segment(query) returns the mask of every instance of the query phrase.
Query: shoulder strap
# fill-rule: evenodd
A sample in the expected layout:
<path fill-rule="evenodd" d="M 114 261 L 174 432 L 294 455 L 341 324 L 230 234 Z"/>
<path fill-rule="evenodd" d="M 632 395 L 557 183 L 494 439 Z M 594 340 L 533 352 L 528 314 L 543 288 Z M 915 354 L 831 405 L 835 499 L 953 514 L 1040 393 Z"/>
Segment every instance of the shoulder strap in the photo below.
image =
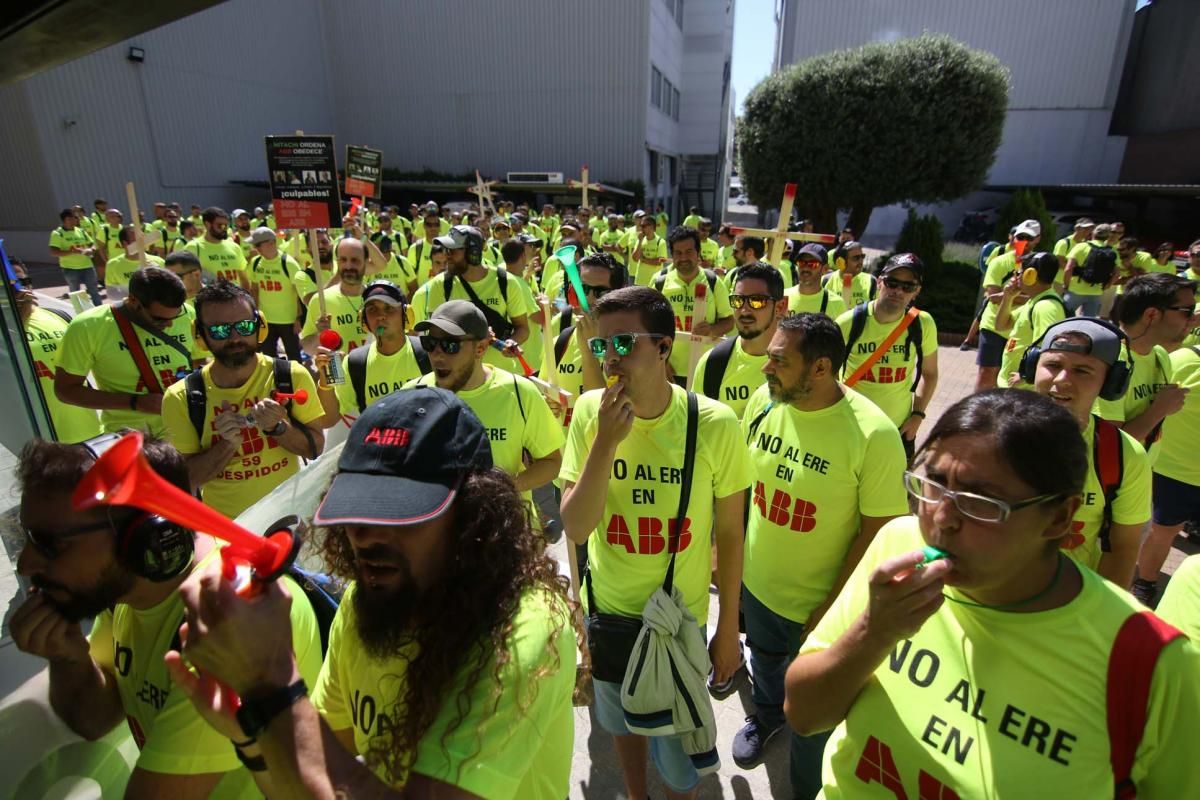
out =
<path fill-rule="evenodd" d="M 1093 465 L 1104 496 L 1105 505 L 1103 511 L 1103 517 L 1099 531 L 1099 540 L 1103 552 L 1111 552 L 1110 530 L 1112 523 L 1112 511 L 1123 477 L 1123 451 L 1120 432 L 1116 425 L 1093 414 L 1094 425 L 1093 442 Z"/>
<path fill-rule="evenodd" d="M 497 279 L 499 291 L 501 299 L 504 304 L 507 312 L 508 301 L 507 296 L 507 287 L 508 271 L 503 267 L 497 267 Z"/>
<path fill-rule="evenodd" d="M 1118 631 L 1109 659 L 1106 686 L 1107 725 L 1110 743 L 1110 759 L 1114 781 L 1114 796 L 1119 799 L 1136 797 L 1137 792 L 1130 776 L 1138 748 L 1143 736 L 1149 713 L 1148 705 L 1154 671 L 1162 652 L 1171 642 L 1183 636 L 1181 632 L 1147 610 L 1129 615 Z"/>
<path fill-rule="evenodd" d="M 561 363 L 570 338 L 573 334 L 575 329 L 573 325 L 562 328 L 555 341 L 554 350 L 555 364 Z"/>
<path fill-rule="evenodd" d="M 819 313 L 826 314 L 828 306 L 829 296 L 828 292 L 822 288 L 821 292 L 822 296 Z"/>
<path fill-rule="evenodd" d="M 868 310 L 866 303 L 861 303 L 854 307 L 851 320 L 851 325 L 847 336 L 844 362 L 848 360 L 854 345 L 864 332 L 867 320 Z"/>
<path fill-rule="evenodd" d="M 185 382 L 185 392 L 189 419 L 196 432 L 199 444 L 203 447 L 204 443 L 204 422 L 206 414 L 206 389 L 203 377 L 202 370 L 195 370 L 187 375 Z"/>
<path fill-rule="evenodd" d="M 916 351 L 916 361 L 914 371 L 913 380 L 910 387 L 910 391 L 915 392 L 920 379 L 923 362 L 923 336 L 919 312 L 908 329 L 908 335 L 906 341 L 906 361 L 915 345 Z"/>
<path fill-rule="evenodd" d="M 522 378 L 513 373 L 508 373 L 512 375 L 513 380 L 512 385 L 517 402 L 519 411 L 523 422 L 526 422 L 527 420 L 520 393 L 519 386 L 519 382 Z"/>
<path fill-rule="evenodd" d="M 250 261 L 250 272 L 252 273 L 256 272 L 259 265 L 263 259 L 263 255 L 257 255 Z M 282 259 L 286 262 L 286 254 L 281 252 Z"/>
<path fill-rule="evenodd" d="M 695 393 L 688 391 L 687 396 L 687 416 L 685 446 L 683 457 L 682 475 L 678 508 L 675 519 L 675 528 L 668 533 L 674 545 L 663 585 L 664 591 L 670 596 L 672 589 L 678 539 L 685 523 L 692 482 L 698 426 L 698 400 Z"/>
<path fill-rule="evenodd" d="M 717 276 L 714 270 L 705 268 L 704 271 L 710 292 L 714 293 L 715 296 Z"/>
<path fill-rule="evenodd" d="M 709 353 L 705 368 L 702 391 L 705 396 L 713 399 L 720 400 L 719 394 L 722 381 L 731 357 L 736 338 L 726 338 L 716 345 Z"/>
<path fill-rule="evenodd" d="M 422 375 L 429 374 L 432 370 L 431 364 L 428 353 L 424 349 L 418 336 L 408 335 L 408 340 L 414 356 L 418 368 Z"/>
<path fill-rule="evenodd" d="M 909 308 L 905 315 L 869 356 L 858 367 L 844 382 L 847 386 L 853 387 L 875 365 L 892 346 L 899 337 L 912 323 L 919 315 L 919 309 L 914 306 Z"/>
<path fill-rule="evenodd" d="M 294 391 L 291 372 L 292 362 L 287 359 L 283 359 L 272 357 L 272 363 L 275 390 L 290 394 Z M 289 399 L 283 404 L 292 426 L 301 432 L 308 444 L 308 454 L 301 457 L 313 460 L 319 456 L 314 438 L 310 430 L 296 418 L 293 412 L 293 401 Z"/>
<path fill-rule="evenodd" d="M 658 272 L 653 280 L 653 288 L 657 291 L 661 293 L 665 282 L 665 271 Z"/>
<path fill-rule="evenodd" d="M 133 328 L 132 322 L 120 306 L 113 306 L 112 315 L 118 327 L 120 333 L 140 375 L 148 393 L 160 394 L 163 392 L 163 388 L 157 379 L 143 348 L 140 340 Z"/>
<path fill-rule="evenodd" d="M 346 356 L 346 368 L 354 392 L 359 413 L 363 412 L 366 407 L 365 390 L 367 363 L 369 352 L 369 343 L 355 348 Z M 409 337 L 411 342 L 413 337 Z"/>
<path fill-rule="evenodd" d="M 793 282 L 793 286 L 797 285 L 799 282 L 798 270 L 794 262 L 789 262 L 789 266 Z"/>
<path fill-rule="evenodd" d="M 774 407 L 774 401 L 769 401 L 767 405 L 755 417 L 750 423 L 748 427 L 747 444 L 751 442 L 758 428 Z"/>
<path fill-rule="evenodd" d="M 48 312 L 53 314 L 69 324 L 72 320 L 72 316 L 66 311 L 58 308 L 50 307 L 44 307 L 38 306 Z"/>

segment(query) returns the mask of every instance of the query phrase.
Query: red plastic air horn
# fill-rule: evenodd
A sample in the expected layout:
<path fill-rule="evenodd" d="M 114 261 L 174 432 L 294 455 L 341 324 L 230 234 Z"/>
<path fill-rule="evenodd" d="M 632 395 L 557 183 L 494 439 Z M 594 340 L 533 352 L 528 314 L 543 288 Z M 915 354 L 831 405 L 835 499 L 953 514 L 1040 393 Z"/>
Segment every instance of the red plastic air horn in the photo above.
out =
<path fill-rule="evenodd" d="M 302 405 L 306 403 L 308 399 L 308 394 L 305 389 L 301 389 L 293 393 L 287 393 L 275 391 L 271 393 L 272 398 L 278 402 L 289 400 L 293 400 L 298 404 Z"/>
<path fill-rule="evenodd" d="M 72 493 L 72 506 L 80 511 L 103 505 L 133 506 L 158 515 L 187 528 L 209 534 L 228 543 L 221 551 L 223 578 L 236 582 L 238 593 L 244 596 L 255 595 L 262 584 L 274 580 L 284 573 L 299 552 L 300 540 L 293 527 L 299 522 L 295 517 L 287 517 L 272 525 L 268 535 L 261 537 L 240 526 L 165 480 L 154 471 L 142 453 L 143 435 L 134 431 L 125 435 L 98 458 Z"/>

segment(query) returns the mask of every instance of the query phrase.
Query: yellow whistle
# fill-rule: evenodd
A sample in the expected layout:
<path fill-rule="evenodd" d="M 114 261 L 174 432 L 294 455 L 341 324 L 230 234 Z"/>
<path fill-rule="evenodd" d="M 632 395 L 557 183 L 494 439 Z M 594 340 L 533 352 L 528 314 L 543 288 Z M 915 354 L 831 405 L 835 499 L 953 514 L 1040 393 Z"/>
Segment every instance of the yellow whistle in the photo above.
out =
<path fill-rule="evenodd" d="M 607 375 L 606 378 L 606 386 L 610 388 L 620 379 L 620 375 Z"/>

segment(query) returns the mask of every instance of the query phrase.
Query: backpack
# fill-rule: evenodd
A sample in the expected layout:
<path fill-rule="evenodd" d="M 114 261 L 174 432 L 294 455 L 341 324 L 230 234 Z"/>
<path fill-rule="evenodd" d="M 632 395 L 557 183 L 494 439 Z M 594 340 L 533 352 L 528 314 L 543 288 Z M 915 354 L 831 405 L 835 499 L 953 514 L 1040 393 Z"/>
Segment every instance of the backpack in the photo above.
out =
<path fill-rule="evenodd" d="M 345 587 L 340 582 L 328 575 L 306 570 L 294 563 L 288 566 L 285 573 L 297 583 L 309 601 L 314 613 L 320 635 L 322 654 L 326 654 L 328 650 L 329 631 L 337 612 Z"/>
<path fill-rule="evenodd" d="M 905 354 L 905 359 L 909 359 L 914 345 L 916 349 L 916 361 L 913 380 L 909 390 L 914 392 L 920 380 L 923 362 L 921 321 L 919 314 L 906 329 Z M 845 360 L 848 361 L 854 345 L 861 336 L 867 323 L 868 311 L 867 303 L 861 303 L 854 308 L 849 332 L 847 337 L 845 349 Z"/>
<path fill-rule="evenodd" d="M 370 347 L 369 343 L 360 346 L 351 351 L 346 358 L 347 372 L 355 394 L 356 403 L 360 414 L 364 411 L 367 405 L 365 387 L 368 355 Z M 422 375 L 429 374 L 432 370 L 428 354 L 420 344 L 419 337 L 408 335 L 408 344 L 412 349 L 418 367 Z"/>
<path fill-rule="evenodd" d="M 728 367 L 736 340 L 736 338 L 726 338 L 711 349 L 708 355 L 708 360 L 706 364 L 702 389 L 704 395 L 715 400 L 719 400 L 719 391 L 723 377 Z M 828 300 L 828 293 L 822 292 L 825 296 L 824 301 Z M 824 313 L 824 304 L 821 312 Z"/>
<path fill-rule="evenodd" d="M 196 432 L 199 442 L 203 442 L 204 422 L 207 410 L 206 388 L 203 377 L 203 370 L 198 369 L 189 373 L 185 380 L 185 394 L 189 419 Z M 272 358 L 274 385 L 277 392 L 290 394 L 294 391 L 291 376 L 291 362 L 286 359 Z M 311 432 L 295 418 L 291 410 L 293 401 L 289 399 L 285 406 L 290 423 L 304 434 L 313 460 L 318 456 Z"/>
<path fill-rule="evenodd" d="M 497 339 L 503 341 L 510 337 L 516 328 L 509 319 L 480 300 L 468 281 L 463 276 L 462 283 L 471 303 L 477 307 L 483 314 Z M 508 273 L 504 267 L 497 267 L 496 271 L 499 293 L 507 309 L 507 289 Z M 443 282 L 444 296 L 445 301 L 450 301 L 455 277 L 448 269 L 444 274 Z"/>
<path fill-rule="evenodd" d="M 1076 269 L 1076 276 L 1081 280 L 1089 284 L 1105 286 L 1112 279 L 1117 267 L 1117 255 L 1111 247 L 1096 245 L 1090 241 L 1086 243 L 1090 248 L 1089 253 L 1083 264 Z"/>
<path fill-rule="evenodd" d="M 572 323 L 572 308 L 563 309 L 560 322 L 560 332 L 555 341 L 554 348 L 555 366 L 561 362 L 575 327 Z"/>
<path fill-rule="evenodd" d="M 281 267 L 285 277 L 290 279 L 290 274 L 287 266 L 289 257 L 287 253 L 280 252 Z M 250 266 L 250 272 L 254 273 L 264 257 L 260 255 L 256 255 L 251 261 Z"/>
<path fill-rule="evenodd" d="M 1124 466 L 1120 430 L 1116 425 L 1093 414 L 1094 424 L 1092 462 L 1103 493 L 1105 504 L 1098 534 L 1102 552 L 1112 552 L 1110 533 L 1112 525 L 1112 509 L 1122 482 Z"/>
<path fill-rule="evenodd" d="M 668 271 L 668 267 L 664 266 L 656 275 L 653 281 L 653 288 L 657 291 L 661 293 L 665 282 Z M 703 269 L 707 281 L 709 290 L 715 294 L 715 288 L 717 280 L 717 275 L 712 269 Z"/>

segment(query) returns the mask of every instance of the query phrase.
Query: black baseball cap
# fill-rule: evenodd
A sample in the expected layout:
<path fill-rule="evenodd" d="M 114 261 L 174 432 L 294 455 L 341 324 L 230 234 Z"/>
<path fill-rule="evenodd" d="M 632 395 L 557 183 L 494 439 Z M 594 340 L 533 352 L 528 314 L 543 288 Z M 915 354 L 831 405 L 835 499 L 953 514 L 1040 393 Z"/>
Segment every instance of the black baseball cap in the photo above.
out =
<path fill-rule="evenodd" d="M 895 270 L 904 268 L 912 271 L 917 281 L 923 281 L 923 272 L 924 268 L 923 263 L 919 257 L 912 253 L 899 253 L 890 257 L 879 272 L 880 275 L 886 275 Z"/>
<path fill-rule="evenodd" d="M 326 526 L 347 524 L 397 526 L 414 525 L 441 517 L 452 505 L 466 472 L 491 468 L 493 463 L 490 445 L 481 422 L 464 402 L 451 392 L 433 387 L 417 387 L 388 394 L 367 408 L 354 423 L 338 461 L 338 471 L 312 521 L 317 525 Z"/>

